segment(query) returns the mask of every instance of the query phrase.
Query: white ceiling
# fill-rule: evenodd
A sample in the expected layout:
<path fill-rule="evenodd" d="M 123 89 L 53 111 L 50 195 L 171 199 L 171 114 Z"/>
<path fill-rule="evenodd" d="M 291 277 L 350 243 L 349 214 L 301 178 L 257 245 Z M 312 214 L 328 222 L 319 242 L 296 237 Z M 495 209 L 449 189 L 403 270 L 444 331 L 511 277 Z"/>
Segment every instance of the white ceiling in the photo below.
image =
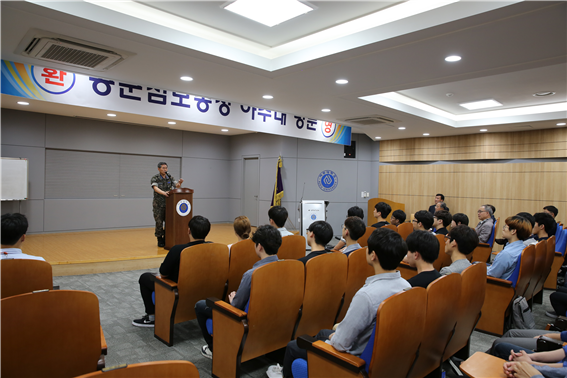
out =
<path fill-rule="evenodd" d="M 346 122 L 357 132 L 385 139 L 421 137 L 424 132 L 437 136 L 478 133 L 480 128 L 487 128 L 489 132 L 552 128 L 567 118 L 565 109 L 515 117 L 489 117 L 473 126 L 451 127 L 408 106 L 386 106 L 364 101 L 359 97 L 395 92 L 456 115 L 475 114 L 460 107 L 459 103 L 492 98 L 502 103 L 506 109 L 567 102 L 567 2 L 528 1 L 516 3 L 499 1 L 491 2 L 469 1 L 453 3 L 404 19 L 366 28 L 350 35 L 329 37 L 316 43 L 311 39 L 329 29 L 362 17 L 369 17 L 376 11 L 390 11 L 404 5 L 400 2 L 311 1 L 315 11 L 271 28 L 243 18 L 222 9 L 224 2 L 206 1 L 136 2 L 132 9 L 149 9 L 156 22 L 161 19 L 161 12 L 174 15 L 170 23 L 159 21 L 161 25 L 133 17 L 134 12 L 122 13 L 85 2 L 4 2 L 2 6 L 2 59 L 25 63 L 51 66 L 76 72 L 170 89 L 340 123 L 349 118 L 373 115 L 386 116 L 397 121 L 392 125 L 361 126 Z M 136 55 L 106 72 L 94 72 L 31 59 L 17 54 L 18 45 L 30 29 L 40 29 L 132 52 Z M 24 108 L 16 104 L 16 98 L 2 94 L 2 107 L 70 116 L 106 119 L 106 113 L 100 110 L 30 101 L 30 105 Z M 219 134 L 220 127 L 179 122 L 174 126 L 167 125 L 168 120 L 129 114 L 118 114 L 119 121 Z M 462 55 L 463 59 L 455 63 L 446 63 L 444 57 L 452 54 Z M 537 98 L 531 94 L 545 90 L 557 92 L 554 96 Z M 185 21 L 192 31 L 171 29 L 177 22 L 185 28 Z M 179 76 L 192 75 L 194 82 L 180 82 Z M 334 83 L 339 78 L 348 78 L 349 84 L 341 86 Z M 263 94 L 271 94 L 275 99 L 263 100 Z M 231 128 L 229 135 L 245 132 Z M 308 39 L 307 48 L 297 44 Z M 322 108 L 332 109 L 330 113 L 321 113 Z M 199 24 L 208 27 L 199 32 Z"/>

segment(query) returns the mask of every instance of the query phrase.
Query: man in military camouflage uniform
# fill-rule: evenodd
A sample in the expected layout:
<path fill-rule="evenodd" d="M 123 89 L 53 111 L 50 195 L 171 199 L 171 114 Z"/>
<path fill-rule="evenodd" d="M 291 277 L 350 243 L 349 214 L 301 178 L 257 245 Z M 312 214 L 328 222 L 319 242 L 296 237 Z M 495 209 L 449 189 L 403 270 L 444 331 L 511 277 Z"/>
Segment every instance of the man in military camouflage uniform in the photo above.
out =
<path fill-rule="evenodd" d="M 169 190 L 180 187 L 183 182 L 183 178 L 176 182 L 172 176 L 167 173 L 168 169 L 167 163 L 161 162 L 157 165 L 159 172 L 151 178 L 151 186 L 154 191 L 153 206 L 153 213 L 156 224 L 155 227 L 155 235 L 158 241 L 158 247 L 165 247 L 165 234 L 163 226 L 165 219 L 165 215 L 166 197 L 169 197 Z"/>

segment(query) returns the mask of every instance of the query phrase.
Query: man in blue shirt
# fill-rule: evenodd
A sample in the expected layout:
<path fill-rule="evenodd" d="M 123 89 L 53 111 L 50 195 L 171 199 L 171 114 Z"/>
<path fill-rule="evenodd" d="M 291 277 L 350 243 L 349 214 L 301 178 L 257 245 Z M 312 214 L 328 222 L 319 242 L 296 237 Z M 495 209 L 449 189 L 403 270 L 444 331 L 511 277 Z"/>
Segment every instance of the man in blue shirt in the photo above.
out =
<path fill-rule="evenodd" d="M 506 219 L 503 229 L 502 236 L 509 242 L 501 252 L 497 254 L 492 265 L 489 266 L 487 270 L 487 275 L 494 277 L 508 280 L 514 271 L 518 258 L 521 254 L 524 248 L 523 240 L 527 239 L 530 235 L 532 230 L 531 224 L 526 218 L 516 215 Z"/>

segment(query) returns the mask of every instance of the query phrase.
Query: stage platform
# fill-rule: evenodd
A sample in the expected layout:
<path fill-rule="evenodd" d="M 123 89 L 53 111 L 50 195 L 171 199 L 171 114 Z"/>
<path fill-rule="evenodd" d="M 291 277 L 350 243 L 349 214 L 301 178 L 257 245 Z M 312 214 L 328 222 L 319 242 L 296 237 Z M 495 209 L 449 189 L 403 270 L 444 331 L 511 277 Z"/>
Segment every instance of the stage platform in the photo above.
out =
<path fill-rule="evenodd" d="M 22 247 L 24 253 L 42 257 L 53 266 L 53 276 L 64 276 L 158 268 L 161 264 L 168 251 L 163 248 L 158 247 L 153 228 L 130 229 L 61 233 L 35 234 L 27 235 Z M 226 244 L 236 243 L 237 239 L 234 233 L 232 223 L 224 223 L 222 224 L 213 224 L 206 240 Z"/>

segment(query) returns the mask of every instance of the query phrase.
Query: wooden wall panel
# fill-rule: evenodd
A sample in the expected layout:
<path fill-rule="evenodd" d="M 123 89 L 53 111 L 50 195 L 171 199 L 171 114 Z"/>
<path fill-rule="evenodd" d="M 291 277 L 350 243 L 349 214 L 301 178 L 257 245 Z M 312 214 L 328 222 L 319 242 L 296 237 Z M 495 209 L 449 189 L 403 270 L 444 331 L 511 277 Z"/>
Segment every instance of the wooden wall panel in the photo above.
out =
<path fill-rule="evenodd" d="M 420 161 L 506 159 L 562 158 L 567 157 L 567 128 L 561 128 L 508 133 L 497 133 L 451 136 L 447 137 L 419 138 L 384 141 L 380 142 L 380 162 L 403 162 Z"/>
<path fill-rule="evenodd" d="M 541 211 L 545 205 L 555 205 L 559 210 L 558 220 L 567 221 L 567 162 L 539 162 L 533 163 L 456 164 L 430 165 L 381 165 L 379 173 L 379 197 L 405 204 L 407 215 L 426 209 L 434 202 L 435 193 L 443 193 L 452 214 L 458 212 L 467 214 L 470 220 L 470 226 L 478 224 L 477 211 L 482 204 L 493 204 L 496 208 L 496 216 L 503 220 L 507 217 L 522 211 L 533 213 Z"/>

